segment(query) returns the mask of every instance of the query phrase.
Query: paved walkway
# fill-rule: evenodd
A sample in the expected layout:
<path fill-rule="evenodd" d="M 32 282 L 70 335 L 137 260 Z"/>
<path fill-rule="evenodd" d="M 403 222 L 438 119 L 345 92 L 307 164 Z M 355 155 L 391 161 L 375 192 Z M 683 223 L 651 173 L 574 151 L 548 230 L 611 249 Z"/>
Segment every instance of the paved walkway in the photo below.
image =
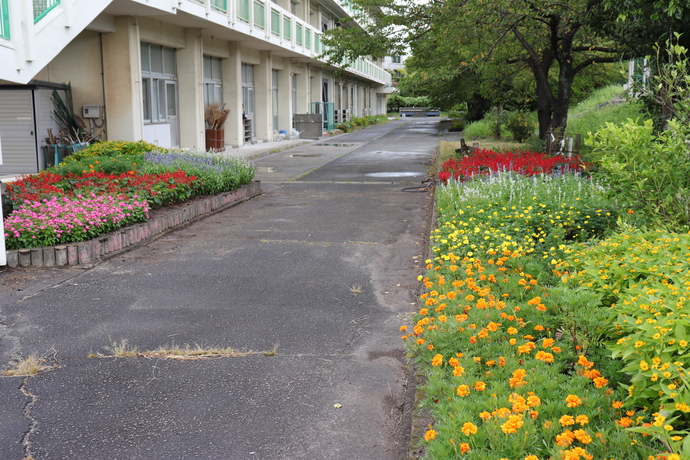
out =
<path fill-rule="evenodd" d="M 38 460 L 67 459 L 138 459 L 395 460 L 408 457 L 411 404 L 414 384 L 398 329 L 415 311 L 419 275 L 422 271 L 433 201 L 432 193 L 404 193 L 403 188 L 417 185 L 425 178 L 439 137 L 433 120 L 398 121 L 279 152 L 265 152 L 254 159 L 265 193 L 261 196 L 197 222 L 91 268 L 73 267 L 0 271 L 0 365 L 34 354 L 55 368 L 34 377 L 0 377 L 0 460 L 32 457 Z M 171 352 L 186 345 L 207 350 L 232 348 L 237 353 L 219 359 L 186 359 L 156 355 L 157 348 Z M 134 357 L 110 357 L 117 348 L 139 351 Z"/>

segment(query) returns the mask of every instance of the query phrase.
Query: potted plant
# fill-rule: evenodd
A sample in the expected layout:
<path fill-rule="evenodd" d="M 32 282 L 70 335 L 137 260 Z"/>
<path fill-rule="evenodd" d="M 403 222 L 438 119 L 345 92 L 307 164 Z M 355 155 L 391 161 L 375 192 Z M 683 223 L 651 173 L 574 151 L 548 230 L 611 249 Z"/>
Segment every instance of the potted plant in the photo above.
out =
<path fill-rule="evenodd" d="M 225 109 L 225 103 L 221 106 L 217 103 L 214 103 L 206 105 L 205 110 L 206 134 L 205 138 L 206 150 L 221 151 L 225 151 L 224 128 L 224 123 L 230 111 L 229 109 Z"/>

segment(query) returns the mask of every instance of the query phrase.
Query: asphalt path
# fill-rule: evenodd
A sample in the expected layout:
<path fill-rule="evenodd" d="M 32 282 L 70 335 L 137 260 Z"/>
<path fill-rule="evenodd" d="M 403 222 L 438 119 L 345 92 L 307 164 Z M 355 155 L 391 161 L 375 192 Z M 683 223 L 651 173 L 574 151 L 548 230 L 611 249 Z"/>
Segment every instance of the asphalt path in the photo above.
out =
<path fill-rule="evenodd" d="M 114 459 L 398 459 L 407 457 L 414 379 L 399 332 L 414 311 L 419 276 L 424 270 L 433 192 L 404 192 L 424 181 L 439 137 L 434 120 L 398 120 L 270 155 L 254 161 L 265 194 L 89 268 L 6 270 L 0 272 L 0 366 L 6 367 L 12 359 L 36 355 L 53 368 L 34 377 L 0 377 L 0 460 Z M 145 352 L 186 346 L 208 350 L 233 348 L 235 355 L 215 359 L 188 359 L 154 356 Z M 140 351 L 139 357 L 111 357 L 118 348 Z"/>

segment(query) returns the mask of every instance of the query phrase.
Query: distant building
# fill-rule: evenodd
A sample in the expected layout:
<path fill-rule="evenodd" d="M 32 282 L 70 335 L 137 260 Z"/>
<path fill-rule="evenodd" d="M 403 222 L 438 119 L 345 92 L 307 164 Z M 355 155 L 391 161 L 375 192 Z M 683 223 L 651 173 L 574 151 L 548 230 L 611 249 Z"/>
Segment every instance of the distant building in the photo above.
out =
<path fill-rule="evenodd" d="M 104 131 L 103 139 L 136 141 L 141 139 L 165 147 L 205 149 L 204 106 L 210 103 L 224 104 L 231 110 L 224 127 L 225 144 L 239 146 L 252 141 L 272 139 L 274 131 L 291 131 L 293 114 L 324 112 L 324 130 L 349 117 L 386 113 L 386 92 L 390 92 L 391 76 L 378 62 L 359 59 L 337 76 L 334 67 L 324 67 L 322 32 L 336 26 L 338 19 L 355 17 L 349 0 L 0 0 L 0 135 L 3 159 L 0 165 L 0 174 L 34 173 L 46 166 L 40 149 L 49 128 L 57 129 L 52 118 L 52 90 L 64 91 L 63 83 L 71 82 L 75 112 L 83 116 L 92 132 Z M 350 26 L 358 27 L 355 19 L 350 19 Z"/>

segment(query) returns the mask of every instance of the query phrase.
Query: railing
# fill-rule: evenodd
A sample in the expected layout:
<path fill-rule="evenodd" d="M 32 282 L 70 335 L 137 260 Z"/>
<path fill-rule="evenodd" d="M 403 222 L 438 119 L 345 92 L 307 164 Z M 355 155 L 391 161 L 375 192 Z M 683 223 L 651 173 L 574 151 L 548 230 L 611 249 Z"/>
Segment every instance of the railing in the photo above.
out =
<path fill-rule="evenodd" d="M 0 37 L 2 38 L 9 39 L 10 37 L 9 19 L 8 0 L 0 0 Z"/>
<path fill-rule="evenodd" d="M 60 0 L 33 0 L 33 9 L 34 23 L 36 23 L 44 17 L 56 6 L 60 3 Z"/>

